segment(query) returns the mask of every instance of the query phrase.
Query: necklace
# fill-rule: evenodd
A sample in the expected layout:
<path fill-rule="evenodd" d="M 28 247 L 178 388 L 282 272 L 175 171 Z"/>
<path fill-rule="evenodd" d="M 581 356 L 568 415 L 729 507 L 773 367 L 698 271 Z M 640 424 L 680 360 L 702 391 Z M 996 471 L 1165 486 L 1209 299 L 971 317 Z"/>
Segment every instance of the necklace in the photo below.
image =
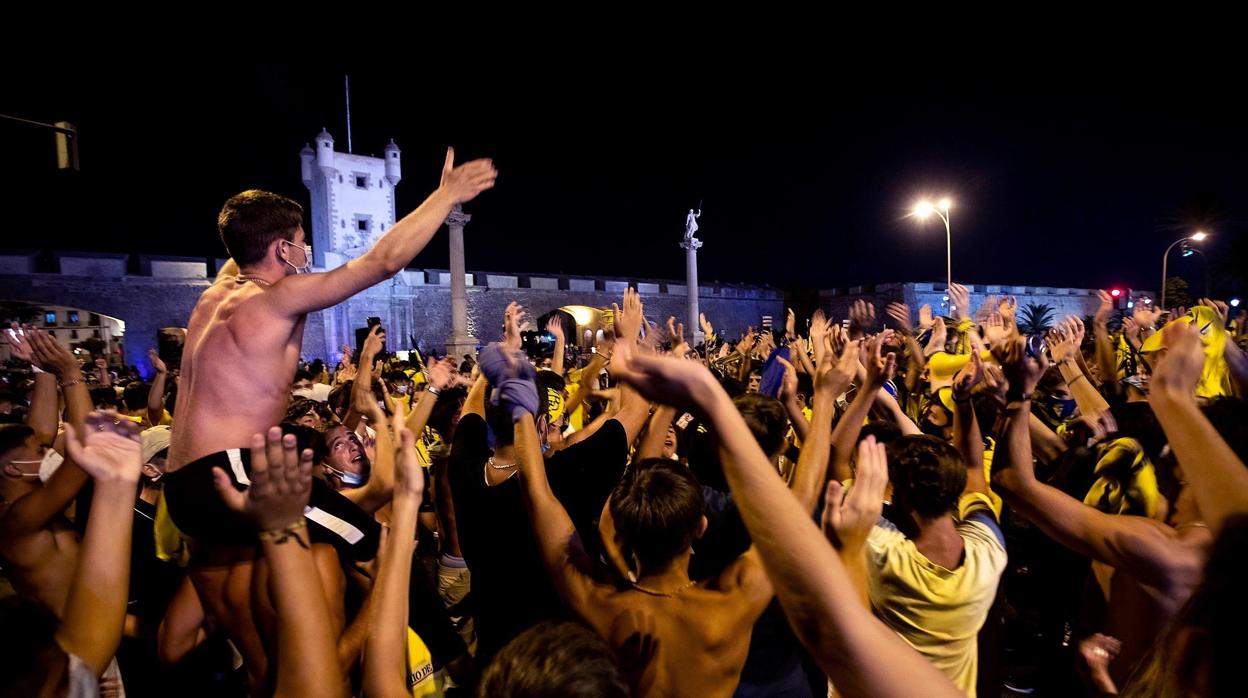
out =
<path fill-rule="evenodd" d="M 235 280 L 241 283 L 251 281 L 265 287 L 270 287 L 272 283 L 264 279 L 247 275 L 239 274 L 235 276 Z"/>
<path fill-rule="evenodd" d="M 665 592 L 649 589 L 634 582 L 630 582 L 631 587 L 636 590 L 649 595 L 659 597 L 670 597 L 675 596 L 692 587 L 696 584 L 696 581 L 692 580 L 671 592 Z"/>
<path fill-rule="evenodd" d="M 505 470 L 516 467 L 517 463 L 513 462 L 508 464 L 496 464 L 492 456 L 487 459 L 487 465 L 491 468 L 498 470 Z"/>

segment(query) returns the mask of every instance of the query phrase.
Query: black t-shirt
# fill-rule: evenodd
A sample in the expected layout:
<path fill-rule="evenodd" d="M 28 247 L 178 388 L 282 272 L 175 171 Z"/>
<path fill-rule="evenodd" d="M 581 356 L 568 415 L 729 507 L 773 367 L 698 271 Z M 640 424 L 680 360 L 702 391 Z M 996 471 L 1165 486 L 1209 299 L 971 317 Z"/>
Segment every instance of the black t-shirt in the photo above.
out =
<path fill-rule="evenodd" d="M 478 658 L 489 658 L 518 633 L 543 620 L 564 615 L 563 606 L 541 560 L 524 501 L 521 483 L 515 476 L 493 487 L 485 485 L 485 464 L 491 453 L 487 445 L 487 425 L 479 415 L 465 415 L 457 426 L 446 472 L 451 485 L 458 535 L 464 558 L 470 570 L 475 626 L 478 637 Z M 596 537 L 596 522 L 604 503 L 624 472 L 628 454 L 627 434 L 618 420 L 610 420 L 588 439 L 559 452 L 546 460 L 547 475 L 554 492 L 585 539 Z"/>

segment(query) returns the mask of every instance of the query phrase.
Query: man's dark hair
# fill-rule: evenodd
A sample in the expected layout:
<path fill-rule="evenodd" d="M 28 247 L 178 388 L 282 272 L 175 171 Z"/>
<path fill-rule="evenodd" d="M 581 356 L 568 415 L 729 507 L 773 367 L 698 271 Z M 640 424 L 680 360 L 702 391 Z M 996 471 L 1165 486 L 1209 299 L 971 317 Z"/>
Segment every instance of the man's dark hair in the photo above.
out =
<path fill-rule="evenodd" d="M 312 381 L 314 376 L 309 371 L 302 369 L 297 369 L 292 380 L 292 384 L 296 383 L 303 380 Z"/>
<path fill-rule="evenodd" d="M 34 434 L 34 429 L 25 424 L 0 424 L 0 456 L 23 445 L 30 436 Z"/>
<path fill-rule="evenodd" d="M 282 422 L 280 426 L 284 435 L 293 434 L 296 438 L 296 447 L 301 454 L 306 448 L 312 451 L 314 464 L 322 463 L 328 455 L 328 448 L 323 434 L 310 427 L 290 422 Z"/>
<path fill-rule="evenodd" d="M 127 410 L 132 411 L 145 408 L 149 398 L 151 385 L 143 382 L 135 382 L 126 386 L 123 392 L 122 400 Z"/>
<path fill-rule="evenodd" d="M 110 387 L 96 387 L 89 390 L 90 398 L 94 406 L 98 406 L 102 405 L 113 408 L 118 407 L 118 400 L 114 388 Z"/>
<path fill-rule="evenodd" d="M 626 560 L 636 559 L 643 574 L 657 570 L 667 565 L 678 555 L 689 548 L 697 536 L 705 505 L 701 486 L 689 469 L 673 461 L 660 458 L 650 458 L 632 466 L 616 486 L 610 497 L 609 510 L 621 543 L 621 550 Z"/>
<path fill-rule="evenodd" d="M 888 467 L 890 480 L 894 488 L 894 502 L 903 508 L 930 519 L 940 517 L 954 510 L 965 488 L 967 477 L 967 466 L 958 452 L 951 444 L 929 435 L 904 436 L 896 442 L 894 449 L 890 449 Z"/>
<path fill-rule="evenodd" d="M 789 426 L 787 413 L 779 400 L 756 393 L 747 393 L 736 398 L 732 401 L 741 414 L 754 437 L 769 458 L 778 454 L 784 446 L 786 434 Z"/>
<path fill-rule="evenodd" d="M 225 203 L 218 217 L 218 229 L 227 251 L 238 265 L 245 266 L 255 264 L 263 260 L 271 244 L 278 239 L 294 240 L 294 230 L 303 225 L 303 209 L 298 203 L 288 198 L 260 190 L 248 190 L 234 196 Z"/>
<path fill-rule="evenodd" d="M 598 634 L 578 623 L 567 621 L 544 621 L 521 633 L 500 650 L 481 677 L 477 696 L 492 698 L 544 698 L 551 696 L 574 698 L 626 698 L 629 694 L 629 688 L 617 664 L 614 653 Z"/>
<path fill-rule="evenodd" d="M 461 410 L 468 393 L 467 389 L 463 387 L 457 387 L 440 392 L 428 419 L 427 425 L 439 433 L 446 444 L 452 441 L 451 426 L 455 417 Z"/>

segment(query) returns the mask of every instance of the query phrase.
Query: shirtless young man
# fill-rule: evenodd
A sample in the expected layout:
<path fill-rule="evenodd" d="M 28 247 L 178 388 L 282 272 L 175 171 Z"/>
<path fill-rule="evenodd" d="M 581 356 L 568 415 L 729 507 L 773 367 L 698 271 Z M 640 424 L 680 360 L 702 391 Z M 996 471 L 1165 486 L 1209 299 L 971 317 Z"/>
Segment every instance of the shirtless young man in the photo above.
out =
<path fill-rule="evenodd" d="M 622 590 L 591 577 L 572 522 L 549 486 L 534 420 L 526 413 L 514 413 L 516 450 L 532 522 L 544 562 L 566 604 L 593 627 L 631 665 L 634 695 L 675 695 L 730 696 L 735 692 L 749 649 L 751 629 L 774 595 L 771 584 L 753 547 L 726 567 L 719 577 L 699 584 L 689 579 L 688 568 L 693 542 L 707 527 L 701 488 L 684 465 L 657 458 L 634 462 L 604 508 L 599 528 L 604 541 L 615 541 L 621 554 L 610 553 L 617 568 L 622 565 L 634 573 L 631 588 Z M 613 358 L 625 376 L 631 349 L 619 341 Z M 742 418 L 729 403 L 726 419 L 735 428 L 750 434 Z"/>
<path fill-rule="evenodd" d="M 302 343 L 305 314 L 334 305 L 400 272 L 429 242 L 455 204 L 466 202 L 493 186 L 497 173 L 490 160 L 477 160 L 455 167 L 453 150 L 448 150 L 439 188 L 418 208 L 398 222 L 366 254 L 326 273 L 310 273 L 311 254 L 302 225 L 302 209 L 296 202 L 263 191 L 246 191 L 228 200 L 218 219 L 219 229 L 231 259 L 198 302 L 189 321 L 182 363 L 178 416 L 173 428 L 164 493 L 173 522 L 198 545 L 191 575 L 208 612 L 220 618 L 245 659 L 254 682 L 267 673 L 264 650 L 251 615 L 251 555 L 255 547 L 255 531 L 226 508 L 212 487 L 212 467 L 221 467 L 239 487 L 247 482 L 244 462 L 252 435 L 264 433 L 284 415 Z"/>

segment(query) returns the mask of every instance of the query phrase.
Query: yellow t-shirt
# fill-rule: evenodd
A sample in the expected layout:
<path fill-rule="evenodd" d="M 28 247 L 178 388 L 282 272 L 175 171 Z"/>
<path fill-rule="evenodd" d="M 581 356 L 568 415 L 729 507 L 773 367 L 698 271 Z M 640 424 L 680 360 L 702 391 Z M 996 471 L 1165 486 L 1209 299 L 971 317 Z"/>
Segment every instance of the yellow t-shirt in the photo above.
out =
<path fill-rule="evenodd" d="M 421 698 L 440 695 L 434 673 L 431 653 L 421 638 L 409 627 L 407 631 L 407 642 L 406 653 L 408 666 L 407 677 L 407 684 L 413 698 Z"/>
<path fill-rule="evenodd" d="M 955 522 L 964 543 L 964 557 L 961 565 L 952 571 L 932 562 L 916 550 L 915 545 L 886 520 L 876 524 L 868 538 L 868 564 L 870 600 L 875 614 L 904 640 L 929 660 L 968 696 L 976 696 L 977 654 L 977 636 L 995 599 L 998 583 L 1007 561 L 1007 556 L 989 497 L 979 493 L 969 493 L 962 496 Z"/>

